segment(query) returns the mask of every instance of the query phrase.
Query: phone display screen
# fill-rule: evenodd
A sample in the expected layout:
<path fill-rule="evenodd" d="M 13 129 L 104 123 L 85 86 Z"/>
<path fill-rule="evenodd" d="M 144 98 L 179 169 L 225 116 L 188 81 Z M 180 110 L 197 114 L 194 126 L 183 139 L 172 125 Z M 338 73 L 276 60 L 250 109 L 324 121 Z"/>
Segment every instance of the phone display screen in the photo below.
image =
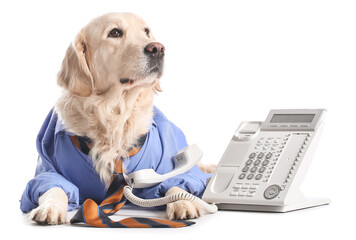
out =
<path fill-rule="evenodd" d="M 315 114 L 274 114 L 270 122 L 273 123 L 311 123 L 313 120 L 315 116 Z"/>

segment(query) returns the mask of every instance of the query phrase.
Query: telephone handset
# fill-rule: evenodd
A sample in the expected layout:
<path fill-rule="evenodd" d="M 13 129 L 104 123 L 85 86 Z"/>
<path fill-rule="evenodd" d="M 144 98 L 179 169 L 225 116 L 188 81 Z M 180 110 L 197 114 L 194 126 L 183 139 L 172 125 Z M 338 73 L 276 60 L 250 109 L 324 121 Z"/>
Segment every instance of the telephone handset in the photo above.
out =
<path fill-rule="evenodd" d="M 193 144 L 184 148 L 174 156 L 175 169 L 170 172 L 162 175 L 157 173 L 152 169 L 145 169 L 139 170 L 128 175 L 129 184 L 137 188 L 142 188 L 151 187 L 159 183 L 164 181 L 169 178 L 184 173 L 189 170 L 201 160 L 203 153 L 199 147 L 195 144 Z"/>
<path fill-rule="evenodd" d="M 331 200 L 325 199 L 306 199 L 298 188 L 304 178 L 321 133 L 323 123 L 322 120 L 326 111 L 322 109 L 300 109 L 296 110 L 271 110 L 265 122 L 243 122 L 233 136 L 219 163 L 217 168 L 207 187 L 202 199 L 208 202 L 216 203 L 219 209 L 257 211 L 285 212 L 310 207 L 329 204 Z"/>
<path fill-rule="evenodd" d="M 139 170 L 128 175 L 128 181 L 129 185 L 125 186 L 123 192 L 127 200 L 136 205 L 143 207 L 152 207 L 166 205 L 166 204 L 181 200 L 187 200 L 192 201 L 201 206 L 203 210 L 207 213 L 216 213 L 218 209 L 216 205 L 212 204 L 208 204 L 199 198 L 187 192 L 183 192 L 174 194 L 168 196 L 155 199 L 143 199 L 136 196 L 132 193 L 133 188 L 142 188 L 151 187 L 160 183 L 167 179 L 180 174 L 184 173 L 189 170 L 199 162 L 203 155 L 203 153 L 197 145 L 193 144 L 184 148 L 174 156 L 175 169 L 168 173 L 161 175 L 157 173 L 152 169 L 145 169 Z"/>

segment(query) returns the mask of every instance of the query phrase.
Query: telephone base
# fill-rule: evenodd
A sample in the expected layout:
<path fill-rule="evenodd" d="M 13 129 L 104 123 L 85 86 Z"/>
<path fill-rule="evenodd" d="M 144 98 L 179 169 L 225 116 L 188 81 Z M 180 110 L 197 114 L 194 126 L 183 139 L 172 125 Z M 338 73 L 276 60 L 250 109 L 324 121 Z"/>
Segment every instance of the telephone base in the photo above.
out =
<path fill-rule="evenodd" d="M 230 204 L 226 203 L 220 204 L 215 204 L 217 205 L 219 210 L 227 210 L 246 211 L 267 212 L 277 212 L 281 213 L 299 210 L 309 208 L 325 205 L 332 203 L 329 199 L 309 198 L 304 201 L 288 205 L 281 206 L 265 205 L 260 205 L 238 204 Z"/>

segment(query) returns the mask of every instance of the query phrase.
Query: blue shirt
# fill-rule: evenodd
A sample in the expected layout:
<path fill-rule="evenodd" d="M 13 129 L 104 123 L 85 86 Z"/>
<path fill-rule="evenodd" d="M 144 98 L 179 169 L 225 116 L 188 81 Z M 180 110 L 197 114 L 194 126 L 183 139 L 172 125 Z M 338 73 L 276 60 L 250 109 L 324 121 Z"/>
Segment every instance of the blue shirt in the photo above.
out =
<path fill-rule="evenodd" d="M 38 135 L 36 144 L 39 155 L 34 179 L 29 181 L 22 195 L 20 208 L 24 212 L 28 212 L 38 206 L 38 198 L 49 189 L 55 187 L 62 188 L 68 197 L 68 210 L 70 211 L 76 208 L 88 198 L 90 198 L 99 203 L 103 200 L 106 192 L 105 186 L 100 180 L 99 176 L 95 170 L 91 158 L 76 148 L 70 138 L 73 134 L 67 131 L 61 121 L 58 117 L 56 112 L 52 109 L 49 113 L 42 126 Z M 182 131 L 165 117 L 159 109 L 154 106 L 154 116 L 148 133 L 144 143 L 140 151 L 123 162 L 126 170 L 126 174 L 142 169 L 152 168 L 158 173 L 163 174 L 172 171 L 174 167 L 173 157 L 176 153 L 187 145 L 186 139 Z M 134 189 L 134 194 L 142 198 L 148 199 L 162 197 L 172 186 L 177 186 L 197 196 L 201 197 L 205 189 L 206 181 L 212 175 L 204 173 L 195 165 L 192 169 L 183 174 L 178 175 L 150 188 L 138 189 Z"/>

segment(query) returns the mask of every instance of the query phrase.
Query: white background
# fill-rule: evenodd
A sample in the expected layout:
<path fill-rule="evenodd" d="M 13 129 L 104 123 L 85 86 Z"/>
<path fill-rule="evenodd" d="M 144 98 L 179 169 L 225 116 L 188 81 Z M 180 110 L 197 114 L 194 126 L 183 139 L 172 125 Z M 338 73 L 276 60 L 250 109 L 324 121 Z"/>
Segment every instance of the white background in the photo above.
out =
<path fill-rule="evenodd" d="M 355 193 L 356 152 L 355 145 L 355 112 L 356 16 L 355 1 L 302 1 L 140 1 L 33 1 L 1 1 L 0 6 L 0 23 L 1 139 L 1 226 L 3 236 L 38 238 L 42 239 L 77 238 L 132 237 L 176 239 L 181 238 L 212 238 L 289 239 L 339 237 L 354 237 Z M 276 214 L 241 212 L 220 212 L 199 219 L 196 225 L 188 228 L 171 230 L 141 229 L 105 229 L 81 228 L 70 226 L 40 227 L 27 222 L 19 210 L 19 200 L 27 182 L 33 177 L 36 164 L 35 138 L 44 118 L 61 93 L 56 84 L 56 76 L 66 49 L 79 30 L 94 17 L 113 11 L 126 11 L 133 12 L 144 18 L 151 27 L 155 36 L 166 48 L 166 67 L 162 82 L 163 91 L 156 99 L 156 105 L 175 123 L 183 129 L 190 143 L 198 143 L 205 153 L 204 163 L 217 163 L 241 120 L 264 120 L 271 108 L 324 108 L 328 110 L 324 132 L 318 149 L 303 186 L 304 195 L 331 198 L 332 204 L 328 206 L 284 214 Z"/>

